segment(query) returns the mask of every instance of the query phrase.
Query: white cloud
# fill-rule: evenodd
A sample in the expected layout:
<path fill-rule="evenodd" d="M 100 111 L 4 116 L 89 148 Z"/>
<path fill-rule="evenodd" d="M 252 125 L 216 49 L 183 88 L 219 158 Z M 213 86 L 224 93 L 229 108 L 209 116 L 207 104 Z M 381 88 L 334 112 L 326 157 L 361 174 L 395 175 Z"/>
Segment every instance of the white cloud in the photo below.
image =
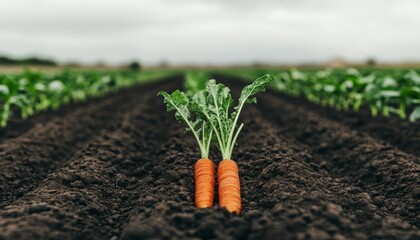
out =
<path fill-rule="evenodd" d="M 420 16 L 417 12 L 420 7 L 420 2 L 415 0 L 324 0 L 316 1 L 310 0 L 266 1 L 248 0 L 216 1 L 206 0 L 159 0 L 149 1 L 127 0 L 75 0 L 71 1 L 57 0 L 38 0 L 36 4 L 31 0 L 1 0 L 0 5 L 0 53 L 22 56 L 32 54 L 54 57 L 62 61 L 75 60 L 90 62 L 102 59 L 112 63 L 137 58 L 146 63 L 156 63 L 165 58 L 172 63 L 244 63 L 258 60 L 276 62 L 324 61 L 338 56 L 357 61 L 373 56 L 380 60 L 387 61 L 420 60 Z"/>

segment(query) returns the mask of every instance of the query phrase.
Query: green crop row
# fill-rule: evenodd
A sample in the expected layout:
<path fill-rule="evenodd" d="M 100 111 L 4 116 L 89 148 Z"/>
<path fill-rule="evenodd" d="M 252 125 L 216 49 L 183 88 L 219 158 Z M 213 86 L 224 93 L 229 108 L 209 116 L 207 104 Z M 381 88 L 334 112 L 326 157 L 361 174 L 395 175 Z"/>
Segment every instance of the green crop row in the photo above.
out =
<path fill-rule="evenodd" d="M 20 114 L 23 119 L 24 119 L 36 113 L 44 111 L 48 109 L 56 109 L 60 106 L 72 102 L 80 102 L 93 97 L 98 97 L 121 88 L 127 87 L 135 84 L 149 82 L 173 73 L 169 71 L 156 71 L 151 70 L 142 72 L 120 71 L 96 72 L 95 71 L 85 72 L 65 71 L 54 74 L 49 74 L 38 72 L 27 71 L 17 74 L 0 74 L 0 124 L 2 127 L 6 126 L 7 122 L 14 113 Z"/>
<path fill-rule="evenodd" d="M 247 79 L 253 79 L 263 73 L 268 73 L 274 76 L 276 80 L 272 87 L 276 90 L 295 96 L 304 97 L 310 101 L 325 106 L 329 106 L 341 110 L 359 110 L 361 106 L 368 106 L 373 116 L 380 114 L 387 117 L 393 114 L 397 114 L 403 119 L 409 118 L 410 122 L 420 119 L 420 77 L 419 73 L 413 70 L 387 69 L 380 70 L 358 69 L 351 68 L 343 70 L 312 70 L 300 71 L 296 69 L 286 70 L 235 70 L 225 71 L 222 73 L 238 76 Z"/>

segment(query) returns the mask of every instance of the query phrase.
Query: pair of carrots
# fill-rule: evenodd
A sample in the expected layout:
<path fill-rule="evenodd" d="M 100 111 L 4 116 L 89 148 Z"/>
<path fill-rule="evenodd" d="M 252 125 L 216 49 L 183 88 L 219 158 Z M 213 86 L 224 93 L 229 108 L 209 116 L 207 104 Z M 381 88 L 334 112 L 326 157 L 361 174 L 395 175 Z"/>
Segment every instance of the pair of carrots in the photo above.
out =
<path fill-rule="evenodd" d="M 230 212 L 240 213 L 241 209 L 240 181 L 238 167 L 235 161 L 231 160 L 222 160 L 219 164 L 217 173 L 219 202 L 220 206 L 225 208 Z M 210 159 L 202 159 L 198 160 L 195 166 L 195 185 L 196 189 L 195 198 L 196 206 L 199 208 L 208 208 L 213 206 L 214 196 L 215 176 L 215 168 L 214 164 Z"/>
<path fill-rule="evenodd" d="M 239 120 L 239 116 L 243 108 L 246 103 L 256 103 L 256 98 L 252 96 L 265 90 L 266 85 L 272 83 L 275 79 L 271 76 L 267 74 L 260 77 L 242 89 L 237 105 L 232 109 L 234 102 L 229 88 L 213 79 L 207 81 L 205 76 L 191 75 L 187 76 L 185 84 L 188 93 L 176 90 L 170 94 L 162 91 L 157 94 L 164 97 L 164 102 L 167 107 L 167 111 L 175 111 L 175 118 L 180 122 L 184 122 L 197 141 L 201 154 L 201 159 L 196 162 L 195 169 L 195 200 L 197 208 L 205 208 L 212 207 L 214 200 L 215 178 L 215 165 L 209 158 L 210 145 L 213 141 L 220 151 L 223 160 L 219 163 L 217 175 L 218 185 L 219 204 L 230 212 L 240 213 L 241 209 L 240 181 L 237 163 L 231 160 L 232 153 L 238 137 L 244 125 L 243 123 L 237 124 Z"/>

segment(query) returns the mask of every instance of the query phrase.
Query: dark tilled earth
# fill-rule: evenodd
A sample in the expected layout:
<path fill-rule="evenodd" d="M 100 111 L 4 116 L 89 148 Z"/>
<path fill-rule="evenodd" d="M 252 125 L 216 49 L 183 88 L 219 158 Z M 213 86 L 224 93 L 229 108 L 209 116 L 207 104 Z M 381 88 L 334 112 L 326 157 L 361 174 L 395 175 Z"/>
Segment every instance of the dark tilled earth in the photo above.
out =
<path fill-rule="evenodd" d="M 248 105 L 241 116 L 245 126 L 233 155 L 240 169 L 243 210 L 239 216 L 230 214 L 217 206 L 217 197 L 213 208 L 201 210 L 194 208 L 194 188 L 193 167 L 200 154 L 193 139 L 175 120 L 172 113 L 167 113 L 160 97 L 155 97 L 159 90 L 171 91 L 182 86 L 181 77 L 173 77 L 159 83 L 135 87 L 84 104 L 70 105 L 57 112 L 47 112 L 29 120 L 27 125 L 16 121 L 0 133 L 0 239 L 245 239 L 420 239 L 420 172 L 418 150 L 420 139 L 414 134 L 406 134 L 409 129 L 419 130 L 417 125 L 393 119 L 374 119 L 363 113 L 339 113 L 317 107 L 302 100 L 288 97 L 272 92 L 258 95 L 258 105 Z M 237 97 L 242 86 L 240 82 L 218 77 L 231 87 Z M 370 122 L 380 122 L 381 134 Z M 217 163 L 221 157 L 215 153 L 212 158 Z"/>

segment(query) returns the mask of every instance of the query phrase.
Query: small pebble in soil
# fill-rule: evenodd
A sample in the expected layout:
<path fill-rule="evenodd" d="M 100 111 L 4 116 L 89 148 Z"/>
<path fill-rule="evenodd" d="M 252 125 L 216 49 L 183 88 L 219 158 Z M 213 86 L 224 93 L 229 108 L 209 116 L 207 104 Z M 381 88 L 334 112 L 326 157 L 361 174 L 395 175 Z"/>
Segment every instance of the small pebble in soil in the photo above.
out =
<path fill-rule="evenodd" d="M 367 202 L 367 203 L 371 201 L 371 198 L 369 194 L 365 192 L 363 193 L 361 193 L 361 199 L 366 202 Z"/>

